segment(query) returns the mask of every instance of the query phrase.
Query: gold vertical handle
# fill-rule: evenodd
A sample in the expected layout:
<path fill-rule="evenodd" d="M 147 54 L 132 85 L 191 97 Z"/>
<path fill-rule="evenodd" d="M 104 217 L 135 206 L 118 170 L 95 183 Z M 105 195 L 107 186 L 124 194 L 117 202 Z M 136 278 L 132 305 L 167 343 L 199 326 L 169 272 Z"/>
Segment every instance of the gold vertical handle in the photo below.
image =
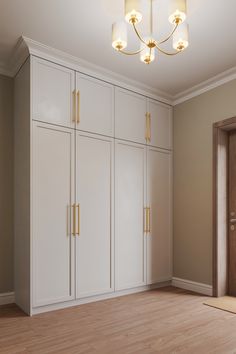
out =
<path fill-rule="evenodd" d="M 148 125 L 149 129 L 149 133 L 148 138 L 150 144 L 151 140 L 151 113 L 149 113 L 148 116 L 148 123 L 149 121 Z"/>
<path fill-rule="evenodd" d="M 78 226 L 77 235 L 80 236 L 80 204 L 77 205 L 78 213 Z"/>
<path fill-rule="evenodd" d="M 150 233 L 151 232 L 150 219 L 150 213 L 151 211 L 149 206 L 147 209 L 147 233 Z"/>
<path fill-rule="evenodd" d="M 146 233 L 147 224 L 147 220 L 146 209 L 144 206 L 143 220 L 144 218 L 143 223 L 143 232 Z"/>
<path fill-rule="evenodd" d="M 146 113 L 145 117 L 146 115 L 146 123 L 145 138 L 146 142 L 148 142 L 148 121 L 149 117 L 148 119 L 148 113 Z"/>
<path fill-rule="evenodd" d="M 76 236 L 76 206 L 74 203 L 72 206 L 73 224 L 72 235 L 75 236 Z"/>
<path fill-rule="evenodd" d="M 73 96 L 73 107 L 72 118 L 72 122 L 76 122 L 77 117 L 75 116 L 77 115 L 76 110 L 76 90 L 73 90 L 72 94 Z"/>
<path fill-rule="evenodd" d="M 80 122 L 80 92 L 78 89 L 77 94 L 77 124 L 81 123 Z"/>

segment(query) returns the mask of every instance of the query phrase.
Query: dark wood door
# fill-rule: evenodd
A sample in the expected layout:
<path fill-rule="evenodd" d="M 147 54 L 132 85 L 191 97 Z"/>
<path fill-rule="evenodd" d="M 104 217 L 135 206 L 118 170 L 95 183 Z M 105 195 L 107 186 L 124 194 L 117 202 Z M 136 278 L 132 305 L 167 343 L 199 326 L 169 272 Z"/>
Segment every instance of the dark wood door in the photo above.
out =
<path fill-rule="evenodd" d="M 230 132 L 229 137 L 229 234 L 229 239 L 228 241 L 229 248 L 228 277 L 228 293 L 232 296 L 236 296 L 236 129 L 235 131 Z"/>

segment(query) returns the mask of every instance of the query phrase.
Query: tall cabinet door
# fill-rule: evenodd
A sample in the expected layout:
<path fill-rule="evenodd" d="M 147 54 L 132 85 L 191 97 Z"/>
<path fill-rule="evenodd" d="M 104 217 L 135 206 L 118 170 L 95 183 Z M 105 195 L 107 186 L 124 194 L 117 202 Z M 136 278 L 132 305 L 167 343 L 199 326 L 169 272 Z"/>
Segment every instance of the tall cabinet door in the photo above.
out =
<path fill-rule="evenodd" d="M 75 127 L 75 105 L 76 101 L 75 88 L 75 73 L 74 71 L 46 60 L 33 57 L 32 62 L 32 116 L 34 120 L 45 122 L 67 127 Z"/>
<path fill-rule="evenodd" d="M 162 103 L 152 100 L 148 100 L 148 108 L 150 115 L 150 119 L 151 139 L 149 145 L 165 149 L 172 149 L 172 111 L 172 107 Z"/>
<path fill-rule="evenodd" d="M 117 141 L 115 147 L 115 286 L 116 290 L 126 289 L 143 285 L 146 281 L 146 239 L 144 233 L 144 207 L 146 200 L 146 150 L 145 146 Z"/>
<path fill-rule="evenodd" d="M 147 280 L 148 284 L 169 280 L 171 279 L 172 275 L 172 186 L 172 158 L 170 152 L 162 152 L 154 148 L 148 147 L 147 156 L 147 204 L 150 208 L 150 233 L 147 234 Z"/>
<path fill-rule="evenodd" d="M 71 224 L 71 207 L 74 202 L 74 180 L 75 166 L 74 154 L 75 142 L 74 131 L 70 129 L 37 122 L 33 122 L 32 178 L 32 258 L 33 307 L 41 306 L 69 300 L 73 299 L 75 295 L 74 288 L 74 239 L 72 235 Z"/>
<path fill-rule="evenodd" d="M 76 139 L 76 185 L 77 205 L 78 221 L 77 230 L 78 236 L 76 239 L 76 270 L 77 287 L 76 297 L 80 298 L 109 292 L 113 290 L 113 204 L 113 156 L 114 144 L 111 138 L 100 137 L 86 133 L 77 132 Z"/>
<path fill-rule="evenodd" d="M 77 129 L 93 133 L 109 136 L 114 136 L 114 89 L 112 85 L 105 82 L 77 72 L 76 77 L 77 99 Z"/>
<path fill-rule="evenodd" d="M 146 121 L 147 105 L 147 101 L 146 97 L 124 89 L 116 88 L 115 91 L 115 136 L 116 138 L 144 144 L 146 143 L 145 137 L 146 131 Z"/>

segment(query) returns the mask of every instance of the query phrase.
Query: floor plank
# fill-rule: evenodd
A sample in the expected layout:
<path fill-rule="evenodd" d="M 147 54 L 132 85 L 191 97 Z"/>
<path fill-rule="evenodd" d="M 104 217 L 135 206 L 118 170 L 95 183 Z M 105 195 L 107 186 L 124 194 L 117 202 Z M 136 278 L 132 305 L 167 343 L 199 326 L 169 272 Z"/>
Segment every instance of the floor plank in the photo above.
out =
<path fill-rule="evenodd" d="M 31 318 L 24 315 L 24 313 L 14 305 L 0 307 L 0 354 L 78 354 L 82 353 L 121 354 L 187 353 L 208 354 L 215 353 L 219 354 L 236 353 L 236 315 L 203 305 L 206 297 L 171 287 L 88 304 L 66 309 L 38 315 Z"/>

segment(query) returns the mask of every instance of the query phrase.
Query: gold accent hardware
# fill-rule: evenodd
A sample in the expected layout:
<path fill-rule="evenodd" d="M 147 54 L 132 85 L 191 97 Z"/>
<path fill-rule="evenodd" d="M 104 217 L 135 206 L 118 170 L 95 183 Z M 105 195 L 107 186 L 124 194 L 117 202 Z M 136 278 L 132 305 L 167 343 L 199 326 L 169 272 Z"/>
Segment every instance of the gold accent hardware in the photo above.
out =
<path fill-rule="evenodd" d="M 146 233 L 147 218 L 147 214 L 146 209 L 144 206 L 144 211 L 143 218 L 144 216 L 143 225 L 143 232 Z"/>
<path fill-rule="evenodd" d="M 149 113 L 148 116 L 148 121 L 149 133 L 148 138 L 150 144 L 151 141 L 151 113 Z"/>
<path fill-rule="evenodd" d="M 77 235 L 80 236 L 80 204 L 77 205 L 78 213 L 78 226 Z"/>
<path fill-rule="evenodd" d="M 73 226 L 72 235 L 75 236 L 76 236 L 76 205 L 74 204 L 72 205 L 73 217 Z"/>
<path fill-rule="evenodd" d="M 145 139 L 147 143 L 150 143 L 151 139 L 151 114 L 147 112 L 146 115 L 146 128 Z"/>
<path fill-rule="evenodd" d="M 78 89 L 77 94 L 77 124 L 81 123 L 80 122 L 80 92 Z"/>
<path fill-rule="evenodd" d="M 73 90 L 72 94 L 73 96 L 73 115 L 72 122 L 76 122 L 76 90 Z"/>
<path fill-rule="evenodd" d="M 150 221 L 150 207 L 146 208 L 147 210 L 147 215 L 146 213 L 147 217 L 146 215 L 147 224 L 147 228 L 146 232 L 149 233 L 151 232 Z"/>
<path fill-rule="evenodd" d="M 145 114 L 146 118 L 146 123 L 145 138 L 146 142 L 148 142 L 148 113 Z"/>

